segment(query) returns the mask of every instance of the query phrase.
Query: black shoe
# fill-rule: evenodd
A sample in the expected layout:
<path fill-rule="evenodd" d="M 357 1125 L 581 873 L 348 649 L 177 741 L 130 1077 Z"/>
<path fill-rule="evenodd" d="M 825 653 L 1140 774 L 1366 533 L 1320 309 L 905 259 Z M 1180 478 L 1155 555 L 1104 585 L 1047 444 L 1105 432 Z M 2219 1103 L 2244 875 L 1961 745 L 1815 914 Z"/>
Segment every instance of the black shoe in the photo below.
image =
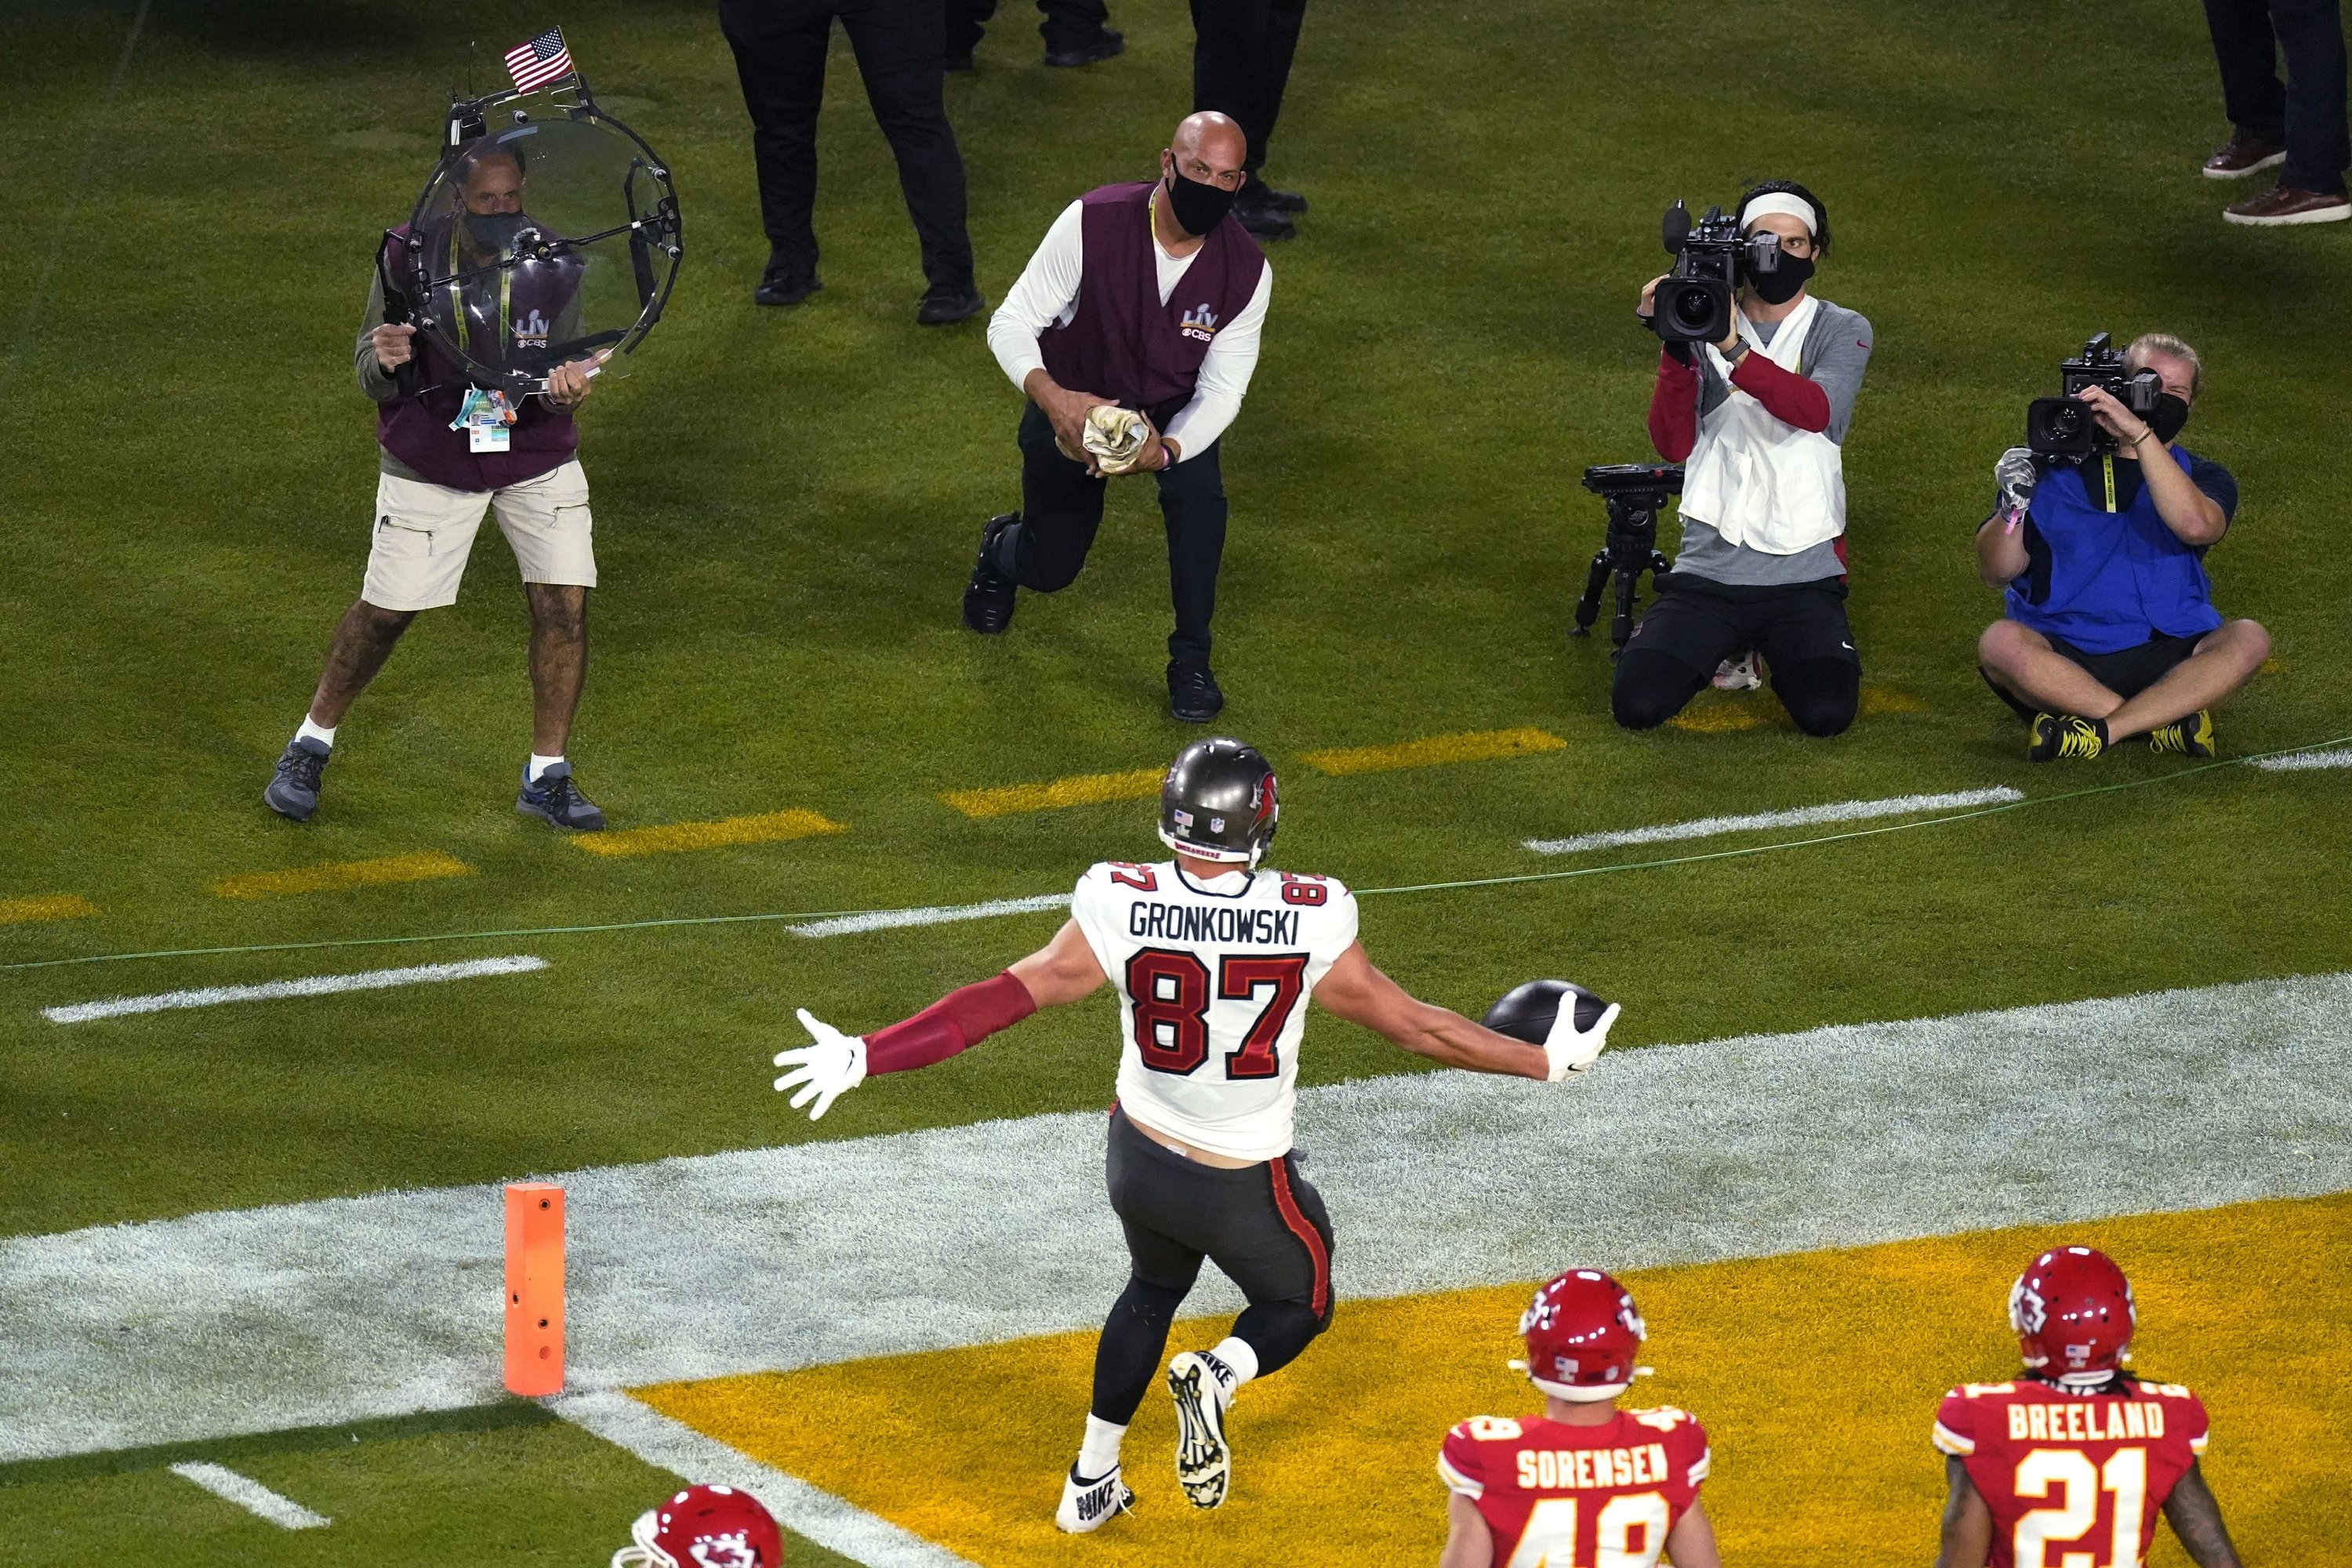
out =
<path fill-rule="evenodd" d="M 950 324 L 968 320 L 985 310 L 986 302 L 973 283 L 968 281 L 953 285 L 936 285 L 929 289 L 920 301 L 917 319 L 919 324 L 929 326 Z"/>
<path fill-rule="evenodd" d="M 949 52 L 943 58 L 943 68 L 951 72 L 970 72 L 975 68 L 973 55 L 970 52 L 958 53 Z"/>
<path fill-rule="evenodd" d="M 1079 68 L 1108 59 L 1121 53 L 1124 47 L 1123 35 L 1112 28 L 1103 27 L 1089 40 L 1075 47 L 1057 50 L 1048 47 L 1044 56 L 1044 63 L 1049 68 Z"/>
<path fill-rule="evenodd" d="M 1166 669 L 1171 717 L 1184 722 L 1205 723 L 1216 718 L 1224 704 L 1223 696 L 1209 668 L 1204 665 L 1171 661 Z"/>
<path fill-rule="evenodd" d="M 1309 210 L 1309 200 L 1302 195 L 1272 187 L 1261 180 L 1252 178 L 1237 195 L 1235 206 L 1253 206 L 1268 208 L 1286 215 L 1302 216 Z"/>
<path fill-rule="evenodd" d="M 297 822 L 305 821 L 315 812 L 321 774 L 331 757 L 331 747 L 310 737 L 298 737 L 289 743 L 276 765 L 273 778 L 264 792 L 265 804 L 278 815 Z"/>
<path fill-rule="evenodd" d="M 1019 521 L 1019 513 L 993 516 L 984 526 L 978 558 L 963 595 L 962 618 L 967 628 L 984 635 L 1000 635 L 1008 628 L 1016 605 L 1017 584 L 999 569 L 995 563 L 1003 532 Z"/>
<path fill-rule="evenodd" d="M 752 295 L 754 303 L 761 306 L 783 307 L 798 305 L 822 288 L 821 281 L 812 273 L 800 273 L 788 267 L 771 263 Z"/>
<path fill-rule="evenodd" d="M 518 813 L 537 816 L 556 826 L 577 831 L 602 831 L 605 826 L 604 815 L 577 787 L 568 762 L 558 762 L 546 768 L 535 782 L 530 779 L 527 763 L 522 785 L 516 803 Z"/>
<path fill-rule="evenodd" d="M 1283 211 L 1272 205 L 1244 206 L 1237 200 L 1232 214 L 1245 230 L 1262 240 L 1288 240 L 1296 237 L 1297 230 L 1289 216 Z"/>

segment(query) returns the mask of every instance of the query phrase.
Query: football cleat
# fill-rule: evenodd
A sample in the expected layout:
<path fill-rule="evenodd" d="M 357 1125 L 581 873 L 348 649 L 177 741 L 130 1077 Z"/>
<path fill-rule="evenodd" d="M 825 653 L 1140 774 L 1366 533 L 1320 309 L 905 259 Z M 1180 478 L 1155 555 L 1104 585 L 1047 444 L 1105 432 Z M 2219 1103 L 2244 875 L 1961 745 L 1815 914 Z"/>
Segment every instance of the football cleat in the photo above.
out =
<path fill-rule="evenodd" d="M 2101 1252 L 2086 1247 L 2068 1246 L 2042 1252 L 2011 1286 L 2009 1313 L 2025 1366 L 2039 1378 L 2065 1386 L 2096 1388 L 2116 1376 L 2136 1329 L 2136 1308 L 2128 1280 L 2117 1265 Z"/>
<path fill-rule="evenodd" d="M 1712 685 L 1716 689 L 1727 691 L 1754 689 L 1762 686 L 1764 665 L 1760 655 L 1751 647 L 1737 658 L 1722 660 L 1712 678 Z"/>
<path fill-rule="evenodd" d="M 1233 1368 L 1210 1352 L 1185 1352 L 1171 1359 L 1166 1375 L 1174 1400 L 1179 1426 L 1176 1458 L 1179 1485 L 1192 1506 L 1205 1510 L 1219 1507 L 1228 1494 L 1233 1458 L 1223 1429 L 1223 1415 L 1239 1384 Z"/>
<path fill-rule="evenodd" d="M 2195 713 L 2151 731 L 2147 737 L 2151 750 L 2159 754 L 2181 755 L 2192 758 L 2211 758 L 2218 754 L 2210 710 L 2200 710 Z"/>
<path fill-rule="evenodd" d="M 1600 1270 L 1573 1268 L 1544 1283 L 1522 1315 L 1518 1328 L 1526 1342 L 1527 1362 L 1514 1365 L 1525 1371 L 1536 1387 L 1548 1395 L 1582 1404 L 1615 1398 L 1630 1386 L 1636 1373 L 1634 1360 L 1647 1330 L 1629 1293 L 1611 1277 Z"/>
<path fill-rule="evenodd" d="M 1124 1482 L 1120 1467 L 1116 1466 L 1103 1477 L 1093 1480 L 1081 1479 L 1075 1462 L 1066 1478 L 1062 1499 L 1055 1515 L 1057 1527 L 1066 1532 L 1079 1533 L 1096 1531 L 1116 1515 L 1134 1510 L 1136 1496 Z"/>
<path fill-rule="evenodd" d="M 617 1549 L 611 1560 L 611 1568 L 782 1568 L 784 1549 L 779 1527 L 766 1508 L 748 1493 L 724 1485 L 691 1485 L 638 1517 L 632 1528 L 633 1544 Z"/>
<path fill-rule="evenodd" d="M 2027 755 L 2031 762 L 2047 762 L 2060 758 L 2087 760 L 2097 758 L 2108 745 L 2105 721 L 2069 714 L 2043 713 L 2036 714 L 2031 722 L 2031 737 Z"/>

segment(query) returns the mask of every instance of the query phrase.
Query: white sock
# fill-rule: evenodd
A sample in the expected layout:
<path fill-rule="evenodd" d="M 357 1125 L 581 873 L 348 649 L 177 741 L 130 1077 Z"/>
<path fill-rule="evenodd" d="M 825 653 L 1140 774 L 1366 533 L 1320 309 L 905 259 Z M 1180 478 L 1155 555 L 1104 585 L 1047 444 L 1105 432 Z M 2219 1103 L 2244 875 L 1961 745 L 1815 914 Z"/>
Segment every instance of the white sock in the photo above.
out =
<path fill-rule="evenodd" d="M 530 756 L 528 767 L 528 779 L 535 784 L 547 768 L 564 760 L 562 754 L 548 756 L 534 753 Z"/>
<path fill-rule="evenodd" d="M 1087 1480 L 1099 1479 L 1119 1466 L 1121 1443 L 1128 1427 L 1108 1423 L 1090 1415 L 1087 1419 L 1086 1433 L 1077 1462 L 1079 1478 Z"/>
<path fill-rule="evenodd" d="M 1257 1376 L 1259 1366 L 1258 1355 L 1248 1342 L 1237 1337 L 1228 1336 L 1212 1350 L 1211 1353 L 1234 1370 L 1236 1374 L 1234 1391 Z"/>
<path fill-rule="evenodd" d="M 295 735 L 297 741 L 307 738 L 316 740 L 331 748 L 336 731 L 334 727 L 320 727 L 306 715 Z"/>

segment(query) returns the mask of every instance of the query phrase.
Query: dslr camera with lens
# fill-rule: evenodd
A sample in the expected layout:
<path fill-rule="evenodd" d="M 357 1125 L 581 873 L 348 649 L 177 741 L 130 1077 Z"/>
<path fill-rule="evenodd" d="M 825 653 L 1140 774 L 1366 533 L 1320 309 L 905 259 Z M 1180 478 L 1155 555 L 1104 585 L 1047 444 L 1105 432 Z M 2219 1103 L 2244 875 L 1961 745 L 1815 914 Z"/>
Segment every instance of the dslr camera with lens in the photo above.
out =
<path fill-rule="evenodd" d="M 2130 370 L 2124 353 L 2113 347 L 2110 333 L 2100 332 L 2088 340 L 2080 356 L 2061 363 L 2062 395 L 2034 399 L 2027 409 L 2026 447 L 2042 458 L 2073 460 L 2116 452 L 2118 441 L 2099 425 L 2090 406 L 2074 396 L 2083 389 L 2095 386 L 2105 390 L 2126 408 L 2145 418 L 2155 409 L 2162 389 L 2161 378 L 2153 369 Z"/>
<path fill-rule="evenodd" d="M 1735 290 L 1758 274 L 1777 271 L 1781 255 L 1780 237 L 1766 230 L 1742 237 L 1736 216 L 1727 216 L 1718 206 L 1709 206 L 1695 224 L 1685 204 L 1679 199 L 1666 211 L 1662 223 L 1663 247 L 1676 258 L 1669 276 L 1655 286 L 1650 327 L 1666 343 L 1720 342 L 1732 330 Z"/>

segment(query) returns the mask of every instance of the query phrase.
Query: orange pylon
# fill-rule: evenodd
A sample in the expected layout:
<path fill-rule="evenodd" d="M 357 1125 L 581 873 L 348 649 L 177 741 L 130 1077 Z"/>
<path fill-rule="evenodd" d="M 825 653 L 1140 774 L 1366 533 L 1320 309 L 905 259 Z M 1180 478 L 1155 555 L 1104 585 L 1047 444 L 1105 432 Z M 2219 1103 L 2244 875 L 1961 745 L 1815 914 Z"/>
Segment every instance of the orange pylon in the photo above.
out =
<path fill-rule="evenodd" d="M 520 1396 L 557 1394 L 563 1388 L 564 1240 L 564 1193 L 561 1185 L 520 1182 L 505 1187 L 505 1387 Z"/>

